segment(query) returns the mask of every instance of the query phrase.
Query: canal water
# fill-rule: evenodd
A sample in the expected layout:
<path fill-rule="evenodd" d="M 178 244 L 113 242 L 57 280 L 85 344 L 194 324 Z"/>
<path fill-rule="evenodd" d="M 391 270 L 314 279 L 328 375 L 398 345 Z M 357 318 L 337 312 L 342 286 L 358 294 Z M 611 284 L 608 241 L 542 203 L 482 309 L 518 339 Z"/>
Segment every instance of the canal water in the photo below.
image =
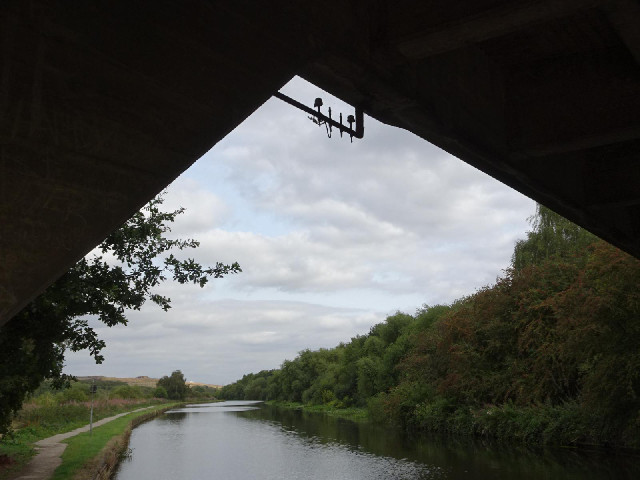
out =
<path fill-rule="evenodd" d="M 228 402 L 193 405 L 171 411 L 134 429 L 130 440 L 131 455 L 122 462 L 115 476 L 116 480 L 165 479 L 197 480 L 204 479 L 247 480 L 254 479 L 277 480 L 340 479 L 409 479 L 534 480 L 553 479 L 564 480 L 640 479 L 640 457 L 629 454 L 612 454 L 601 450 L 549 449 L 534 450 L 527 448 L 465 440 L 434 438 L 410 439 L 393 430 L 305 412 L 281 409 L 247 401 Z"/>

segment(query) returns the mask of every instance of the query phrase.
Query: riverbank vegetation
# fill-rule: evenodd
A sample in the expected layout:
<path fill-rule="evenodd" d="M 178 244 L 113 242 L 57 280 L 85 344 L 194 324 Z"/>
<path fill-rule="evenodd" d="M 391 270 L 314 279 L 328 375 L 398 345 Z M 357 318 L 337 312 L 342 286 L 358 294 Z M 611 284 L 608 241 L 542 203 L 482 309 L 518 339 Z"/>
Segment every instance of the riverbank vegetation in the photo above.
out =
<path fill-rule="evenodd" d="M 316 404 L 308 403 L 271 400 L 267 400 L 265 403 L 272 406 L 294 410 L 302 410 L 306 412 L 320 413 L 331 416 L 348 419 L 356 422 L 367 421 L 370 419 L 366 408 L 353 406 L 351 407 L 337 406 L 329 404 Z"/>
<path fill-rule="evenodd" d="M 0 439 L 0 479 L 7 478 L 10 472 L 19 471 L 35 453 L 33 445 L 37 441 L 59 433 L 67 432 L 89 424 L 91 406 L 93 402 L 93 420 L 97 421 L 103 418 L 149 406 L 158 406 L 171 405 L 169 395 L 163 387 L 133 386 L 123 382 L 95 379 L 72 382 L 69 387 L 61 390 L 54 389 L 51 381 L 44 381 L 14 416 L 9 432 Z M 191 387 L 185 386 L 186 390 L 180 389 L 178 400 L 203 401 L 215 399 L 215 389 L 202 386 Z M 172 377 L 175 384 L 179 378 L 185 379 L 180 371 L 172 372 Z M 93 384 L 96 388 L 92 403 L 90 389 Z"/>
<path fill-rule="evenodd" d="M 212 267 L 202 266 L 192 258 L 178 259 L 174 254 L 197 248 L 200 243 L 193 239 L 168 238 L 172 223 L 185 210 L 163 211 L 164 194 L 160 194 L 99 244 L 93 252 L 80 260 L 16 315 L 0 328 L 0 435 L 6 433 L 12 423 L 12 415 L 20 409 L 24 401 L 46 379 L 50 379 L 59 387 L 68 386 L 73 377 L 63 373 L 65 351 L 87 350 L 97 363 L 102 363 L 104 357 L 101 352 L 106 345 L 87 319 L 93 317 L 108 326 L 127 325 L 127 312 L 140 309 L 146 302 L 155 303 L 166 312 L 171 306 L 171 299 L 156 292 L 156 288 L 169 279 L 182 284 L 194 284 L 204 287 L 210 279 L 241 272 L 239 264 L 224 265 L 218 262 Z"/>
<path fill-rule="evenodd" d="M 220 398 L 292 401 L 335 408 L 366 407 L 371 420 L 397 424 L 408 430 L 478 435 L 535 443 L 612 445 L 640 448 L 640 262 L 539 205 L 526 238 L 516 243 L 511 264 L 494 283 L 448 305 L 424 306 L 412 315 L 398 312 L 366 333 L 330 349 L 304 350 L 293 360 L 285 360 L 280 369 L 249 374 L 221 390 Z"/>
<path fill-rule="evenodd" d="M 85 432 L 65 440 L 68 445 L 62 456 L 62 464 L 55 470 L 52 480 L 59 480 L 93 478 L 110 478 L 122 457 L 126 455 L 129 438 L 134 427 L 157 416 L 163 412 L 176 406 L 179 403 L 172 403 L 147 410 L 135 412 L 112 421 L 93 430 L 92 434 Z"/>
<path fill-rule="evenodd" d="M 34 443 L 50 436 L 70 431 L 88 424 L 90 415 L 91 401 L 66 400 L 61 396 L 56 398 L 56 395 L 42 395 L 27 402 L 17 414 L 12 425 L 12 430 L 0 439 L 0 455 L 3 459 L 3 465 L 0 465 L 0 479 L 9 478 L 12 473 L 20 471 L 35 454 Z M 165 404 L 167 400 L 155 399 L 142 399 L 102 398 L 94 402 L 93 420 L 97 421 L 104 418 L 151 405 Z"/>

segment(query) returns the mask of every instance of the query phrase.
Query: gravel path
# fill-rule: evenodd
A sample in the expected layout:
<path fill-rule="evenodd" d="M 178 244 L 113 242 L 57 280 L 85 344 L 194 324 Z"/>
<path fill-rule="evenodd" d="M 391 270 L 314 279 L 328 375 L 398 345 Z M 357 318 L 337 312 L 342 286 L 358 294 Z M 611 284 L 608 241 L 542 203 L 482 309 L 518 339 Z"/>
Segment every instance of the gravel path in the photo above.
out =
<path fill-rule="evenodd" d="M 14 479 L 17 480 L 47 480 L 51 478 L 55 470 L 62 462 L 61 456 L 67 445 L 61 441 L 81 433 L 89 431 L 90 426 L 86 425 L 69 432 L 58 434 L 41 440 L 35 443 L 37 454 Z M 130 413 L 141 411 L 152 407 L 145 407 L 132 411 L 126 412 L 102 419 L 93 423 L 94 428 L 109 422 Z"/>

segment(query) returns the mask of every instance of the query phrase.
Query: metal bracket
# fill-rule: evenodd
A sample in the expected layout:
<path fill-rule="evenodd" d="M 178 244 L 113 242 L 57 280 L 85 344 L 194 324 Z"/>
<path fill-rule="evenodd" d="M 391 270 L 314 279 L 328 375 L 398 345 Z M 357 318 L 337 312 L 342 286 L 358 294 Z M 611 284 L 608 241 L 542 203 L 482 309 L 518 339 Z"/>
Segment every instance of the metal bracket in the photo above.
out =
<path fill-rule="evenodd" d="M 339 122 L 332 118 L 331 108 L 328 109 L 328 116 L 324 115 L 320 110 L 323 104 L 322 98 L 316 98 L 314 104 L 315 110 L 277 91 L 274 96 L 287 103 L 312 115 L 311 120 L 319 126 L 325 125 L 328 137 L 331 138 L 332 128 L 337 128 L 340 132 L 341 138 L 344 132 L 350 136 L 352 142 L 354 137 L 358 139 L 362 139 L 364 135 L 364 128 L 363 121 L 364 117 L 362 107 L 355 106 L 355 116 L 350 114 L 347 118 L 348 127 L 342 123 L 343 120 L 342 113 L 340 113 Z M 352 127 L 355 122 L 355 129 Z"/>

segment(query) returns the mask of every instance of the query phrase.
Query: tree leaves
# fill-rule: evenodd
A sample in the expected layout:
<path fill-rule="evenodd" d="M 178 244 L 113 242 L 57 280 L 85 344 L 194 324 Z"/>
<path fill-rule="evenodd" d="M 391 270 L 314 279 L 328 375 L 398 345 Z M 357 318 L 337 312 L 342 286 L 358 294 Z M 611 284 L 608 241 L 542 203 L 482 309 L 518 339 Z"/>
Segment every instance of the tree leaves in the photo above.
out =
<path fill-rule="evenodd" d="M 536 411 L 568 414 L 582 430 L 571 434 L 572 442 L 577 437 L 637 445 L 640 402 L 640 262 L 539 205 L 537 215 L 531 219 L 533 230 L 515 246 L 512 265 L 497 282 L 447 306 L 424 306 L 413 316 L 398 313 L 371 328 L 367 335 L 359 336 L 330 350 L 304 351 L 292 361 L 284 361 L 280 370 L 258 373 L 264 381 L 256 382 L 252 373 L 222 390 L 226 398 L 250 398 L 302 401 L 368 404 L 376 419 L 385 416 L 405 426 L 419 424 L 444 425 L 447 416 L 456 411 L 467 419 L 472 411 L 503 412 L 507 417 L 517 411 L 534 420 Z"/>
<path fill-rule="evenodd" d="M 179 400 L 183 400 L 189 391 L 189 388 L 186 384 L 186 380 L 183 374 L 180 370 L 174 370 L 170 376 L 165 376 L 158 380 L 157 385 L 158 388 L 162 388 L 166 391 L 168 399 Z"/>
<path fill-rule="evenodd" d="M 185 209 L 164 212 L 160 208 L 164 201 L 162 193 L 111 234 L 96 248 L 98 252 L 83 258 L 5 325 L 0 329 L 0 378 L 7 379 L 0 382 L 0 434 L 8 427 L 10 412 L 19 408 L 25 395 L 36 388 L 46 378 L 53 378 L 58 386 L 67 382 L 69 377 L 62 374 L 65 350 L 87 350 L 97 363 L 102 363 L 105 344 L 90 325 L 90 319 L 96 319 L 110 327 L 127 324 L 127 310 L 139 310 L 148 299 L 165 311 L 172 307 L 170 298 L 154 293 L 153 289 L 169 278 L 181 284 L 191 283 L 204 287 L 210 279 L 241 272 L 239 264 L 225 265 L 219 262 L 213 267 L 204 267 L 191 258 L 181 260 L 171 252 L 197 248 L 200 244 L 194 239 L 170 239 L 165 235 L 171 231 L 170 225 Z"/>

